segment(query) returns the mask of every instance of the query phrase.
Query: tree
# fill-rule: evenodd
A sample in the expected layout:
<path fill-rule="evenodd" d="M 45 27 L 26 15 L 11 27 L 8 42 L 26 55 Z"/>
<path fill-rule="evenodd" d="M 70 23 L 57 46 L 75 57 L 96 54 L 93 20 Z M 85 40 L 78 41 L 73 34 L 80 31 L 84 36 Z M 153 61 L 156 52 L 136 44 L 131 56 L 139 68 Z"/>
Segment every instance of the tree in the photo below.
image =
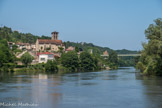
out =
<path fill-rule="evenodd" d="M 53 60 L 48 60 L 46 64 L 45 65 L 45 71 L 48 72 L 52 72 L 57 73 L 58 71 L 57 62 Z"/>
<path fill-rule="evenodd" d="M 30 63 L 31 65 L 31 63 L 33 59 L 33 58 L 27 51 L 26 53 L 22 55 L 21 60 L 21 62 L 27 67 Z"/>
<path fill-rule="evenodd" d="M 114 51 L 113 51 L 109 54 L 108 63 L 110 67 L 111 68 L 116 69 L 118 66 L 118 57 L 116 52 Z"/>
<path fill-rule="evenodd" d="M 17 45 L 13 45 L 12 47 L 12 51 L 14 51 L 19 47 Z"/>
<path fill-rule="evenodd" d="M 7 63 L 12 62 L 13 63 L 14 62 L 14 58 L 15 58 L 11 51 L 10 50 L 8 44 L 6 40 L 0 40 L 0 67 L 2 67 L 4 63 Z"/>
<path fill-rule="evenodd" d="M 78 45 L 77 47 L 76 45 L 75 50 L 78 54 L 79 50 Z"/>
<path fill-rule="evenodd" d="M 14 72 L 13 71 L 15 65 L 15 61 L 14 63 L 15 59 L 15 56 L 13 55 L 11 50 L 10 49 L 6 40 L 0 40 L 0 71 L 7 72 L 10 70 L 10 72 Z"/>
<path fill-rule="evenodd" d="M 71 70 L 72 71 L 76 71 L 76 70 L 79 66 L 79 61 L 77 53 L 74 51 L 69 51 L 71 52 L 63 53 L 61 56 L 61 64 L 65 67 Z"/>
<path fill-rule="evenodd" d="M 81 69 L 85 71 L 87 70 L 90 71 L 97 69 L 97 64 L 98 60 L 97 59 L 92 57 L 88 52 L 82 52 L 80 55 L 80 59 Z"/>
<path fill-rule="evenodd" d="M 58 47 L 59 49 L 59 53 L 61 53 L 62 55 L 64 48 L 62 47 Z"/>
<path fill-rule="evenodd" d="M 146 38 L 148 39 L 148 43 L 143 43 L 143 48 L 145 49 L 141 52 L 141 56 L 139 62 L 137 64 L 137 68 L 141 70 L 144 74 L 151 75 L 162 75 L 162 70 L 161 72 L 162 68 L 162 18 L 160 18 L 155 20 L 154 19 L 155 24 L 150 24 L 148 28 L 145 31 Z"/>

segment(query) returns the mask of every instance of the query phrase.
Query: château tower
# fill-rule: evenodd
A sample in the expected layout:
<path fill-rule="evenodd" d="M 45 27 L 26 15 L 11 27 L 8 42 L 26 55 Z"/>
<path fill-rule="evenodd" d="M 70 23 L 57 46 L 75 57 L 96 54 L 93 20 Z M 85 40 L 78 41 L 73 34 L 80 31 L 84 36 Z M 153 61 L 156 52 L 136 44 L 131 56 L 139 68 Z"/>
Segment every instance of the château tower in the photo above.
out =
<path fill-rule="evenodd" d="M 50 34 L 52 34 L 52 38 L 50 39 L 54 40 L 58 40 L 58 34 L 60 33 L 55 31 Z"/>

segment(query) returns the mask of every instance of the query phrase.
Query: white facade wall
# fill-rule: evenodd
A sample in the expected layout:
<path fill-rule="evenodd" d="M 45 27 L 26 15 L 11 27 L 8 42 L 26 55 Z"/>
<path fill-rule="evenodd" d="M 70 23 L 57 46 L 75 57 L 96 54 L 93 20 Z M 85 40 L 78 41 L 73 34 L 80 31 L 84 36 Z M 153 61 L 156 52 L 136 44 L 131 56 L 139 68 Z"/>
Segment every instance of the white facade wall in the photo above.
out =
<path fill-rule="evenodd" d="M 48 60 L 55 60 L 53 54 L 47 54 L 49 55 L 45 54 L 40 54 L 39 57 L 39 63 L 47 63 Z"/>

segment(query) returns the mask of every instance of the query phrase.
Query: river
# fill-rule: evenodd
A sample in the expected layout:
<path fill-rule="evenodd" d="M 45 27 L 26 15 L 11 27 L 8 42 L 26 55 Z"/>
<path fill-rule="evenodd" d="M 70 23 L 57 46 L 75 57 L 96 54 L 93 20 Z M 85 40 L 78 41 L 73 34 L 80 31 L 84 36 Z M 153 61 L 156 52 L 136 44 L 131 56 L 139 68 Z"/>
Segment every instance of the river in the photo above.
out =
<path fill-rule="evenodd" d="M 67 74 L 62 75 L 48 74 L 14 74 L 4 75 L 0 77 L 0 107 L 10 107 L 14 106 L 13 108 L 27 107 L 36 108 L 34 107 L 43 108 L 162 108 L 162 77 L 152 77 L 142 76 L 133 68 L 121 68 L 117 70 L 105 70 L 97 72 L 87 72 Z"/>

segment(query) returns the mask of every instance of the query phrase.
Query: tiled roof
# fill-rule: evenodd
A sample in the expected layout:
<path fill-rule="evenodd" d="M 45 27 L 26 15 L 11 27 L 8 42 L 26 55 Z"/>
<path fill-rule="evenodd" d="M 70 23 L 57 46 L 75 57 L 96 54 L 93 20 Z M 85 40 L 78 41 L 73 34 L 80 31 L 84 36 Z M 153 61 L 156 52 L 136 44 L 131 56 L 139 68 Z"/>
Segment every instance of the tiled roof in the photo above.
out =
<path fill-rule="evenodd" d="M 37 56 L 38 56 L 42 54 L 49 55 L 53 54 L 54 53 L 47 52 L 43 52 L 39 53 L 38 51 Z"/>
<path fill-rule="evenodd" d="M 110 54 L 106 51 L 102 54 L 104 55 L 108 55 Z"/>
<path fill-rule="evenodd" d="M 54 57 L 56 57 L 60 58 L 60 55 L 58 55 L 54 54 Z"/>
<path fill-rule="evenodd" d="M 66 51 L 74 51 L 75 49 L 76 48 L 71 46 L 67 48 Z"/>
<path fill-rule="evenodd" d="M 16 45 L 31 45 L 28 43 L 16 43 Z"/>
<path fill-rule="evenodd" d="M 71 49 L 65 49 L 65 51 L 74 51 Z"/>
<path fill-rule="evenodd" d="M 53 53 L 47 52 L 40 52 L 42 53 L 38 52 L 37 51 L 37 56 L 44 54 L 47 55 L 53 55 L 55 57 L 59 57 L 60 59 L 60 54 Z"/>
<path fill-rule="evenodd" d="M 54 40 L 42 39 L 38 39 L 39 44 L 54 44 L 61 45 L 62 44 L 62 40 Z"/>

